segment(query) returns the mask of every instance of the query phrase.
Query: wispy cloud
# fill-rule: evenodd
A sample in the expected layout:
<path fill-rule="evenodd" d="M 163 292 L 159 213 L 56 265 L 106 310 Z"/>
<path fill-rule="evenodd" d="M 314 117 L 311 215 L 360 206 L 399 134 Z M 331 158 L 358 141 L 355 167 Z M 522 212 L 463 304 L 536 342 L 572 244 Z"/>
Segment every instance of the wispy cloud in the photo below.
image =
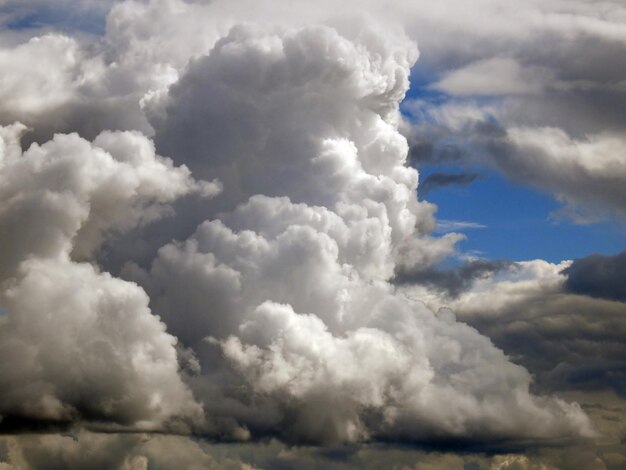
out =
<path fill-rule="evenodd" d="M 443 233 L 475 229 L 480 229 L 487 228 L 487 226 L 476 222 L 452 220 L 438 219 L 437 224 L 436 232 Z"/>

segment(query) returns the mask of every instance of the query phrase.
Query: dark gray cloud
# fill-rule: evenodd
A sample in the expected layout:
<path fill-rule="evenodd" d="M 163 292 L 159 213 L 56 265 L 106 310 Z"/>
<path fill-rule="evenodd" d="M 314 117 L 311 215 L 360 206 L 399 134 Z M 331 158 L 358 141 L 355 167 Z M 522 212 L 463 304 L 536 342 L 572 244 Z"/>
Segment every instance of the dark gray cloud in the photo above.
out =
<path fill-rule="evenodd" d="M 504 121 L 495 124 L 487 114 L 479 119 L 467 116 L 467 109 L 452 104 L 432 109 L 430 105 L 422 103 L 415 105 L 428 107 L 439 121 L 435 124 L 419 124 L 406 130 L 409 142 L 416 142 L 419 149 L 428 149 L 428 155 L 422 155 L 423 164 L 446 164 L 452 162 L 469 170 L 477 165 L 486 165 L 499 171 L 511 180 L 534 187 L 551 194 L 563 203 L 563 208 L 553 215 L 583 223 L 594 222 L 610 217 L 623 221 L 626 216 L 626 195 L 624 181 L 626 177 L 626 141 L 621 132 L 606 132 L 584 136 L 578 139 L 571 136 L 558 127 L 524 126 Z M 481 112 L 478 104 L 465 105 L 477 113 Z"/>
<path fill-rule="evenodd" d="M 444 292 L 449 296 L 456 297 L 469 288 L 475 280 L 488 275 L 492 275 L 503 269 L 511 267 L 514 263 L 506 260 L 495 260 L 497 261 L 479 259 L 466 262 L 457 268 L 451 269 L 442 269 L 434 267 L 412 270 L 414 271 L 400 270 L 396 271 L 394 282 L 399 285 L 414 284 L 422 284 Z"/>
<path fill-rule="evenodd" d="M 458 186 L 465 187 L 477 180 L 481 178 L 481 174 L 472 172 L 464 173 L 446 173 L 436 172 L 428 175 L 420 185 L 418 191 L 420 197 L 424 197 L 433 190 L 448 186 Z"/>
<path fill-rule="evenodd" d="M 613 256 L 605 256 L 597 254 L 591 255 L 587 257 L 575 260 L 564 272 L 568 277 L 564 287 L 570 292 L 595 297 L 621 301 L 626 301 L 626 252 L 621 253 Z"/>
<path fill-rule="evenodd" d="M 180 436 L 134 434 L 98 434 L 81 431 L 58 435 L 25 435 L 0 438 L 0 467 L 4 470 L 73 469 L 89 470 L 108 469 L 164 469 L 179 468 L 185 470 L 235 470 L 268 469 L 287 470 L 296 468 L 304 470 L 339 470 L 392 468 L 422 470 L 531 470 L 577 470 L 581 467 L 592 469 L 620 470 L 620 452 L 624 450 L 624 445 L 607 445 L 600 452 L 588 446 L 570 447 L 556 446 L 527 453 L 512 452 L 496 455 L 467 451 L 458 453 L 422 450 L 416 448 L 377 444 L 336 448 L 319 448 L 303 446 L 286 446 L 273 439 L 263 443 L 221 444 Z"/>
<path fill-rule="evenodd" d="M 248 470 L 254 467 L 235 456 L 220 455 L 208 445 L 203 445 L 188 437 L 171 435 L 156 435 L 124 433 L 119 434 L 113 433 L 98 434 L 79 430 L 60 434 L 34 434 L 0 438 L 0 442 L 10 449 L 6 458 L 0 461 L 0 467 L 4 470 L 76 469 L 85 470 L 140 470 L 144 469 L 167 470 L 174 468 L 186 470 Z"/>
<path fill-rule="evenodd" d="M 626 195 L 623 182 L 626 178 L 624 156 L 626 122 L 622 110 L 626 104 L 626 71 L 624 67 L 623 26 L 605 23 L 606 31 L 600 25 L 607 18 L 589 2 L 577 2 L 570 11 L 571 17 L 590 15 L 578 25 L 591 24 L 591 17 L 598 13 L 602 17 L 594 34 L 576 34 L 571 29 L 567 40 L 557 40 L 565 27 L 564 12 L 550 12 L 553 5 L 549 2 L 535 10 L 537 22 L 532 27 L 536 34 L 523 34 L 519 29 L 526 19 L 512 20 L 512 13 L 499 12 L 498 18 L 510 28 L 477 35 L 456 24 L 448 26 L 466 40 L 466 47 L 453 47 L 439 30 L 436 36 L 422 35 L 423 54 L 418 77 L 430 76 L 432 81 L 413 106 L 407 103 L 405 109 L 415 126 L 406 132 L 411 147 L 410 154 L 414 165 L 446 164 L 474 166 L 483 163 L 499 170 L 507 177 L 550 193 L 565 205 L 558 215 L 580 222 L 590 222 L 609 217 L 624 220 Z M 611 2 L 612 11 L 618 17 L 623 14 L 622 7 Z M 491 9 L 491 2 L 484 2 L 482 8 Z M 434 27 L 429 19 L 422 22 L 429 26 Z M 498 42 L 488 39 L 498 36 Z"/>
<path fill-rule="evenodd" d="M 454 297 L 449 295 L 437 305 L 451 307 L 459 317 L 490 337 L 494 342 L 535 375 L 534 386 L 540 389 L 556 391 L 579 391 L 583 392 L 609 390 L 625 398 L 626 385 L 624 372 L 626 345 L 626 303 L 597 296 L 592 297 L 582 292 L 573 293 L 568 287 L 568 268 L 537 262 L 517 263 L 477 278 Z"/>

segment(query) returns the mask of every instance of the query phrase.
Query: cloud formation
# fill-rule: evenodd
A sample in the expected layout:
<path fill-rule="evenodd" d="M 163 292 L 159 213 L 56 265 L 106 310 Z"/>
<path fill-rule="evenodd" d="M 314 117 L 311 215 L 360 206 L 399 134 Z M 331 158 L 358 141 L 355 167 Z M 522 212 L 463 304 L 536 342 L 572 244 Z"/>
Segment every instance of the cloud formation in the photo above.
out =
<path fill-rule="evenodd" d="M 92 143 L 73 135 L 58 135 L 44 145 L 34 144 L 23 154 L 18 143 L 25 126 L 17 124 L 2 129 L 0 150 L 1 198 L 0 210 L 2 255 L 0 301 L 4 313 L 0 320 L 0 332 L 4 361 L 0 413 L 3 417 L 66 422 L 83 419 L 131 425 L 160 427 L 167 419 L 181 415 L 199 415 L 200 409 L 179 376 L 174 337 L 165 332 L 165 327 L 148 309 L 148 297 L 136 285 L 114 278 L 88 263 L 78 263 L 72 259 L 88 259 L 104 237 L 164 215 L 167 203 L 186 194 L 198 192 L 208 196 L 220 190 L 216 183 L 195 182 L 185 167 L 175 168 L 170 161 L 156 155 L 150 141 L 140 134 L 104 132 Z"/>
<path fill-rule="evenodd" d="M 158 314 L 184 343 L 193 347 L 203 338 L 221 350 L 225 362 L 208 364 L 200 357 L 200 367 L 222 368 L 243 380 L 252 395 L 261 395 L 254 420 L 242 412 L 234 416 L 246 433 L 277 433 L 285 440 L 328 443 L 375 439 L 417 441 L 494 437 L 533 438 L 593 432 L 580 410 L 559 400 L 532 397 L 528 391 L 530 376 L 474 331 L 448 317 L 440 318 L 419 304 L 395 293 L 388 281 L 394 270 L 394 257 L 404 266 L 427 265 L 423 250 L 432 258 L 433 239 L 414 237 L 420 207 L 414 196 L 418 173 L 405 166 L 407 144 L 397 131 L 398 109 L 414 54 L 411 45 L 381 37 L 371 27 L 350 25 L 344 31 L 321 27 L 290 30 L 236 27 L 204 58 L 195 61 L 163 100 L 154 122 L 158 150 L 189 165 L 196 175 L 219 177 L 225 189 L 207 209 L 217 217 L 202 223 L 191 239 L 164 246 L 148 271 L 129 264 L 125 271 L 145 287 Z M 461 237 L 451 233 L 442 239 L 444 257 Z M 198 380 L 205 387 L 217 387 L 210 376 Z M 507 409 L 507 421 L 497 418 L 500 409 Z M 529 414 L 542 426 L 527 426 Z"/>
<path fill-rule="evenodd" d="M 566 16 L 557 2 L 501 8 L 497 21 L 490 18 L 496 2 L 481 0 L 479 18 L 460 1 L 441 9 L 430 2 L 400 2 L 389 8 L 365 1 L 366 14 L 353 16 L 355 5 L 290 6 L 275 15 L 265 2 L 155 0 L 117 2 L 108 14 L 101 38 L 39 31 L 1 37 L 0 128 L 0 353 L 0 427 L 11 430 L 34 423 L 84 427 L 94 430 L 193 433 L 226 443 L 276 438 L 290 445 L 337 445 L 369 442 L 489 450 L 549 443 L 566 444 L 599 435 L 586 409 L 551 392 L 598 392 L 600 384 L 623 396 L 623 291 L 615 280 L 622 274 L 623 256 L 551 264 L 540 260 L 519 263 L 471 260 L 455 270 L 436 266 L 455 252 L 464 235 L 452 232 L 437 236 L 434 205 L 417 199 L 418 166 L 434 161 L 490 165 L 516 180 L 547 189 L 565 203 L 566 215 L 588 221 L 593 213 L 624 216 L 624 141 L 621 129 L 580 133 L 587 120 L 541 112 L 579 89 L 584 97 L 569 108 L 614 113 L 613 107 L 592 94 L 620 95 L 622 88 L 611 71 L 594 78 L 579 70 L 568 48 L 554 65 L 534 49 L 529 30 L 542 40 L 567 34 L 586 51 L 626 42 L 620 23 L 585 2 L 573 2 Z M 104 468 L 170 468 L 184 460 L 189 466 L 246 468 L 245 459 L 225 462 L 184 437 L 82 436 L 77 440 L 58 435 L 21 440 L 11 458 L 37 469 L 49 451 L 77 467 L 86 463 L 82 449 Z M 414 38 L 419 38 L 425 64 L 439 72 L 426 92 L 447 95 L 436 106 L 419 98 L 403 105 L 411 120 L 399 113 L 418 54 Z M 433 173 L 421 184 L 422 195 L 443 185 L 473 183 L 480 175 L 468 173 Z M 487 462 L 493 469 L 551 468 L 530 456 L 504 455 Z M 451 6 L 467 13 L 462 23 L 443 18 Z M 494 37 L 520 45 L 505 56 Z M 429 456 L 414 468 L 442 463 Z M 451 465 L 465 465 L 465 458 L 446 456 Z M 405 33 L 390 26 L 401 15 Z M 609 329 L 614 346 L 603 349 Z M 441 23 L 443 34 L 430 34 Z"/>
<path fill-rule="evenodd" d="M 622 281 L 626 276 L 626 251 L 613 256 L 592 255 L 575 261 L 563 271 L 567 276 L 567 280 L 565 286 L 567 290 L 574 293 L 612 300 L 622 301 L 626 301 L 626 288 Z"/>

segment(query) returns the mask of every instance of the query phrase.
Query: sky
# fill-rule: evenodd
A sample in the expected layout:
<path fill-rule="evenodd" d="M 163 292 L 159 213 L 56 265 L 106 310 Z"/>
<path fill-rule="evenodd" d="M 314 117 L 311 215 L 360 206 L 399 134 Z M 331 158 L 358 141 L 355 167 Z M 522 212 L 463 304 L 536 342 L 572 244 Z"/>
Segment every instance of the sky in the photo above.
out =
<path fill-rule="evenodd" d="M 0 469 L 290 469 L 617 470 L 626 468 L 626 118 L 626 7 L 617 1 L 561 0 L 394 1 L 136 0 L 0 0 L 0 443 Z"/>

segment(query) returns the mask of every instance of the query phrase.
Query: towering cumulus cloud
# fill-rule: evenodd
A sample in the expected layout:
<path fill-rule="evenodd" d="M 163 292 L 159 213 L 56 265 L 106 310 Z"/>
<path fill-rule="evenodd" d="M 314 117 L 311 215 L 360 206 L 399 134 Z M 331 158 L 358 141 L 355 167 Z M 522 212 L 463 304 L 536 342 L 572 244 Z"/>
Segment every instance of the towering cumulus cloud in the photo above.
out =
<path fill-rule="evenodd" d="M 237 26 L 208 55 L 193 62 L 186 73 L 152 109 L 158 150 L 204 178 L 219 178 L 225 190 L 207 204 L 207 219 L 188 240 L 165 245 L 147 270 L 128 264 L 125 270 L 147 289 L 156 312 L 183 343 L 197 351 L 202 372 L 191 381 L 197 398 L 204 401 L 209 426 L 237 437 L 277 435 L 289 441 L 331 443 L 372 439 L 414 441 L 550 438 L 593 434 L 586 417 L 578 407 L 553 398 L 538 398 L 529 394 L 530 374 L 512 362 L 486 338 L 448 314 L 437 315 L 418 302 L 396 292 L 389 281 L 397 264 L 423 263 L 425 258 L 414 255 L 433 242 L 415 230 L 424 211 L 416 199 L 417 172 L 406 166 L 407 143 L 397 130 L 399 102 L 407 89 L 409 69 L 416 57 L 414 46 L 403 38 L 382 36 L 370 24 L 354 23 L 334 28 L 277 29 Z"/>
<path fill-rule="evenodd" d="M 413 40 L 366 17 L 321 22 L 317 25 L 243 23 L 232 20 L 227 4 L 158 0 L 123 3 L 112 8 L 104 38 L 87 43 L 52 34 L 0 53 L 0 61 L 30 60 L 58 50 L 65 60 L 50 65 L 51 75 L 37 70 L 22 83 L 20 66 L 7 74 L 10 91 L 0 86 L 4 115 L 35 128 L 32 146 L 19 142 L 28 129 L 17 121 L 0 129 L 0 427 L 67 423 L 98 430 L 193 433 L 217 440 L 240 441 L 276 438 L 287 444 L 339 444 L 376 441 L 445 446 L 451 443 L 478 445 L 577 441 L 597 434 L 580 406 L 553 396 L 531 394 L 531 375 L 471 326 L 458 321 L 450 310 L 433 311 L 416 294 L 396 281 L 399 273 L 425 272 L 454 251 L 463 234 L 434 235 L 434 206 L 417 198 L 418 172 L 407 164 L 409 146 L 398 130 L 402 119 L 398 108 L 409 86 L 409 73 L 419 54 Z M 131 449 L 136 468 L 146 468 L 146 455 L 162 452 L 156 444 L 81 436 L 93 453 L 107 442 Z M 192 441 L 164 437 L 158 441 L 191 449 L 209 460 Z M 72 453 L 78 444 L 61 438 L 40 441 Z M 44 83 L 52 96 L 48 102 L 30 98 Z M 182 34 L 184 23 L 195 34 Z"/>

